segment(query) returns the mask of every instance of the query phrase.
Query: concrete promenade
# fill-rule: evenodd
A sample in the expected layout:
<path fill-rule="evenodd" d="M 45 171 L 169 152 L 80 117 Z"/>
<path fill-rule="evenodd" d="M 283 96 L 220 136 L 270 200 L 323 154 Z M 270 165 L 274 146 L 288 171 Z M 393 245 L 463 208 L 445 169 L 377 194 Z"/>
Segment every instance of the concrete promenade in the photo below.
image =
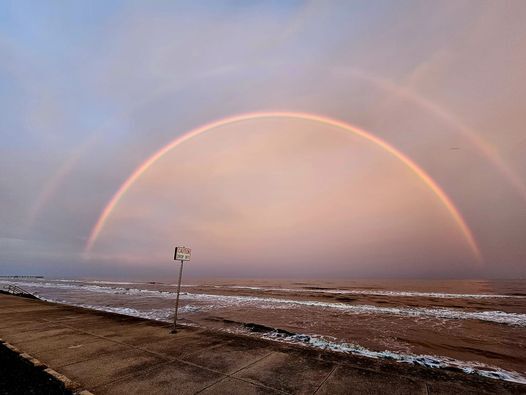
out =
<path fill-rule="evenodd" d="M 119 315 L 72 307 L 0 294 L 0 338 L 78 384 L 74 390 L 84 389 L 96 394 L 246 394 L 265 393 L 346 394 L 442 394 L 526 393 L 526 386 L 456 372 L 433 369 L 330 352 L 285 345 L 270 341 L 189 327 L 181 329 L 177 334 L 171 334 L 167 324 Z"/>

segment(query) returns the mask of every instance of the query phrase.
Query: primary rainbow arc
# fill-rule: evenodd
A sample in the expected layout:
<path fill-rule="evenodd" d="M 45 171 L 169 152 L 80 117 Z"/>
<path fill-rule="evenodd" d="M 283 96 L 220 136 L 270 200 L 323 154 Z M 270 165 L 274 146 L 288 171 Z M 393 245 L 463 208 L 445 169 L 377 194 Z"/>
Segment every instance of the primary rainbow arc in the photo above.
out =
<path fill-rule="evenodd" d="M 397 149 L 378 137 L 362 129 L 347 123 L 327 117 L 313 114 L 297 112 L 255 112 L 228 117 L 204 125 L 194 129 L 176 138 L 149 157 L 128 177 L 111 198 L 102 211 L 90 234 L 85 246 L 85 252 L 90 252 L 110 215 L 121 199 L 134 183 L 158 160 L 170 151 L 188 140 L 222 126 L 245 121 L 269 118 L 288 118 L 315 122 L 334 127 L 350 132 L 375 144 L 405 164 L 437 197 L 446 208 L 461 231 L 471 251 L 479 263 L 482 261 L 480 250 L 470 229 L 459 211 L 441 187 L 420 167 L 414 161 Z"/>

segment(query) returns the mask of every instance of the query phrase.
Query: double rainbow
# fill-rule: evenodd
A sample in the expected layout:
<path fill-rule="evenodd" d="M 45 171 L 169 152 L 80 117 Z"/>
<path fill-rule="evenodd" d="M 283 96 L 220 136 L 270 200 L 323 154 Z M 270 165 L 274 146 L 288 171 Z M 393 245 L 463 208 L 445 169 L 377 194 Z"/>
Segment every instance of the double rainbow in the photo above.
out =
<path fill-rule="evenodd" d="M 175 148 L 194 137 L 201 135 L 223 126 L 246 121 L 261 119 L 276 118 L 297 119 L 319 123 L 324 125 L 336 127 L 360 137 L 375 144 L 399 160 L 405 165 L 432 191 L 448 211 L 462 233 L 466 242 L 477 261 L 482 262 L 481 254 L 474 237 L 461 214 L 444 191 L 426 172 L 407 156 L 380 138 L 362 129 L 344 122 L 323 116 L 298 112 L 259 112 L 238 115 L 221 119 L 204 125 L 190 131 L 178 137 L 157 151 L 140 165 L 135 170 L 118 189 L 101 213 L 90 234 L 85 246 L 85 253 L 91 251 L 109 217 L 122 198 L 130 188 L 156 161 Z"/>

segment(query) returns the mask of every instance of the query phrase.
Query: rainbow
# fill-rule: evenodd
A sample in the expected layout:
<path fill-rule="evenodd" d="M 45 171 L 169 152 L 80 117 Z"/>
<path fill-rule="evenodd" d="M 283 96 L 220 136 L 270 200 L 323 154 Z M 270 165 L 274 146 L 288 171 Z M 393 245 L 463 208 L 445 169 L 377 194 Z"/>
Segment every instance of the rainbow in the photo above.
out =
<path fill-rule="evenodd" d="M 399 98 L 407 100 L 416 104 L 458 131 L 474 144 L 482 156 L 496 167 L 514 188 L 524 201 L 526 201 L 526 187 L 524 183 L 517 173 L 506 163 L 492 145 L 490 144 L 451 112 L 423 96 L 416 94 L 414 91 L 395 84 L 390 81 L 357 69 L 346 69 L 352 75 L 369 82 L 374 85 L 385 91 L 393 94 Z"/>
<path fill-rule="evenodd" d="M 85 253 L 90 252 L 113 210 L 132 185 L 158 160 L 173 149 L 193 138 L 223 126 L 251 120 L 274 118 L 280 118 L 297 119 L 314 122 L 342 129 L 375 144 L 399 160 L 413 172 L 436 196 L 445 207 L 461 231 L 471 251 L 479 263 L 482 259 L 481 254 L 474 237 L 470 229 L 459 211 L 441 187 L 421 168 L 412 160 L 400 151 L 381 139 L 362 129 L 344 122 L 323 116 L 298 112 L 255 112 L 228 117 L 204 125 L 190 131 L 176 138 L 149 157 L 130 175 L 114 194 L 102 211 L 90 234 L 85 246 Z"/>
<path fill-rule="evenodd" d="M 364 80 L 384 91 L 392 94 L 399 98 L 412 102 L 452 127 L 471 141 L 485 159 L 492 163 L 515 189 L 526 203 L 526 187 L 523 181 L 490 144 L 452 113 L 429 99 L 419 95 L 414 91 L 383 78 L 355 68 L 335 69 L 335 70 Z M 43 207 L 45 207 L 56 193 L 59 187 L 70 174 L 79 160 L 100 136 L 101 130 L 108 125 L 105 124 L 98 128 L 93 140 L 85 144 L 67 160 L 54 174 L 41 191 L 28 213 L 25 229 L 31 228 Z M 200 75 L 199 78 L 205 78 L 209 75 L 222 74 L 231 70 L 223 69 L 208 74 Z M 171 91 L 171 89 L 161 89 L 156 94 Z M 139 102 L 143 104 L 149 100 Z"/>

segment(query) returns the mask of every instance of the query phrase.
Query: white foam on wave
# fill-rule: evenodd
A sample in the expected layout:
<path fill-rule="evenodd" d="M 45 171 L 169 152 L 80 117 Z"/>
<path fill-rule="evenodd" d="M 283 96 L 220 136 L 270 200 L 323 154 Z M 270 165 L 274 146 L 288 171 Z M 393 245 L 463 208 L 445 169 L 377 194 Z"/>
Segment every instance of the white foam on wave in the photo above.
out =
<path fill-rule="evenodd" d="M 393 291 L 385 290 L 363 289 L 344 290 L 342 289 L 320 289 L 298 288 L 261 287 L 253 286 L 228 286 L 214 285 L 213 288 L 234 289 L 241 289 L 263 291 L 271 291 L 313 293 L 331 294 L 352 295 L 368 295 L 379 296 L 402 297 L 423 297 L 449 299 L 475 299 L 512 298 L 524 299 L 526 296 L 514 295 L 492 294 L 475 294 L 447 293 L 429 292 L 407 291 Z"/>
<path fill-rule="evenodd" d="M 385 307 L 370 305 L 353 305 L 342 303 L 303 300 L 242 296 L 183 293 L 181 298 L 189 300 L 209 300 L 215 303 L 223 303 L 227 305 L 248 305 L 260 308 L 288 308 L 296 306 L 313 307 L 328 309 L 332 309 L 351 314 L 383 314 L 401 316 L 438 318 L 445 319 L 464 319 L 479 320 L 504 324 L 522 326 L 526 326 L 526 314 L 513 313 L 509 313 L 501 311 L 468 311 L 460 309 L 442 308 L 398 307 Z"/>
<path fill-rule="evenodd" d="M 164 322 L 170 322 L 173 317 L 173 308 L 165 308 L 142 310 L 134 308 L 121 306 L 105 306 L 83 303 L 73 303 L 65 300 L 45 298 L 40 297 L 42 300 L 54 303 L 57 303 L 94 310 L 115 313 L 135 317 Z M 189 305 L 185 305 L 178 308 L 179 313 L 191 313 L 200 311 L 199 306 Z"/>
<path fill-rule="evenodd" d="M 386 307 L 360 304 L 354 305 L 344 303 L 289 299 L 266 297 L 206 294 L 202 293 L 181 292 L 181 299 L 207 303 L 208 307 L 202 306 L 203 310 L 236 306 L 244 306 L 263 309 L 285 309 L 299 306 L 303 307 L 329 309 L 337 310 L 349 314 L 381 314 L 408 317 L 417 317 L 462 320 L 478 320 L 495 323 L 519 326 L 526 326 L 526 314 L 512 313 L 501 311 L 472 311 L 456 308 L 398 307 Z M 174 293 L 169 291 L 153 290 L 135 288 L 113 287 L 98 285 L 61 284 L 45 282 L 32 283 L 37 287 L 52 288 L 71 288 L 86 291 L 111 294 L 158 298 L 174 298 Z M 32 284 L 25 282 L 26 287 Z"/>
<path fill-rule="evenodd" d="M 401 297 L 440 298 L 441 299 L 501 299 L 505 298 L 514 299 L 526 299 L 526 296 L 518 295 L 494 294 L 477 294 L 455 293 L 424 292 L 412 291 L 399 291 L 364 289 L 354 289 L 350 290 L 338 289 L 325 289 L 291 288 L 270 287 L 258 286 L 232 286 L 214 285 L 209 287 L 220 289 L 231 289 L 282 292 L 288 293 L 292 292 L 309 293 L 346 295 L 367 295 L 378 296 Z M 99 280 L 68 280 L 64 279 L 52 280 L 58 282 L 64 282 L 60 284 L 43 280 L 30 280 L 18 279 L 16 280 L 0 280 L 0 283 L 7 283 L 19 282 L 24 284 L 45 287 L 66 287 L 73 288 L 81 286 L 84 289 L 90 289 L 91 284 L 112 285 L 125 285 L 148 284 L 143 282 L 123 282 Z M 198 287 L 194 284 L 181 284 L 181 287 Z M 159 284 L 164 286 L 173 287 L 178 286 L 174 284 Z M 97 285 L 92 286 L 97 288 Z"/>
<path fill-rule="evenodd" d="M 262 334 L 256 334 L 245 329 L 238 329 L 232 330 L 219 328 L 223 331 L 248 334 L 290 344 L 298 344 L 309 347 L 378 359 L 388 359 L 403 363 L 414 364 L 430 368 L 457 368 L 468 374 L 475 374 L 485 377 L 524 384 L 526 384 L 526 377 L 520 373 L 506 370 L 478 362 L 468 361 L 463 361 L 448 357 L 432 355 L 424 355 L 394 352 L 386 350 L 382 351 L 370 350 L 357 344 L 335 341 L 319 335 L 293 334 L 289 335 L 281 331 L 272 331 Z M 41 298 L 48 301 L 101 311 L 109 312 L 164 322 L 171 322 L 173 315 L 173 308 L 143 310 L 120 306 L 104 306 L 74 303 L 67 302 L 69 301 Z M 200 311 L 200 306 L 186 305 L 179 308 L 180 313 Z M 181 325 L 192 326 L 200 326 L 190 322 L 185 322 Z"/>
<path fill-rule="evenodd" d="M 490 378 L 526 384 L 526 377 L 518 372 L 506 370 L 478 362 L 468 361 L 463 361 L 448 357 L 430 355 L 406 354 L 386 350 L 382 351 L 378 351 L 370 350 L 357 344 L 345 343 L 341 343 L 328 340 L 324 336 L 299 334 L 289 335 L 285 335 L 280 332 L 275 331 L 267 334 L 263 334 L 262 337 L 293 344 L 300 344 L 320 349 L 328 350 L 362 356 L 377 359 L 387 359 L 394 360 L 401 363 L 408 363 L 423 366 L 430 368 L 454 368 L 459 369 L 468 374 L 475 374 Z"/>
<path fill-rule="evenodd" d="M 119 285 L 135 285 L 142 284 L 146 285 L 146 283 L 132 282 L 91 281 L 71 280 L 56 280 L 50 281 L 46 280 L 38 281 L 31 280 L 31 281 L 26 280 L 8 281 L 0 279 L 0 284 L 4 284 L 6 285 L 15 283 L 25 287 L 36 287 L 54 289 L 69 289 L 107 293 L 117 293 L 134 292 L 138 294 L 142 293 L 145 294 L 152 293 L 152 295 L 156 293 L 172 293 L 168 291 L 152 290 L 129 287 L 119 287 Z M 181 284 L 181 287 L 191 287 L 194 285 L 189 285 Z M 162 284 L 165 286 L 173 286 L 168 284 Z M 114 287 L 110 287 L 109 285 L 118 285 Z"/>
<path fill-rule="evenodd" d="M 105 284 L 110 284 L 108 285 L 114 284 L 123 285 L 127 285 L 144 284 L 144 282 L 131 282 L 115 281 L 97 280 L 93 280 L 87 281 L 82 281 L 86 283 Z"/>

